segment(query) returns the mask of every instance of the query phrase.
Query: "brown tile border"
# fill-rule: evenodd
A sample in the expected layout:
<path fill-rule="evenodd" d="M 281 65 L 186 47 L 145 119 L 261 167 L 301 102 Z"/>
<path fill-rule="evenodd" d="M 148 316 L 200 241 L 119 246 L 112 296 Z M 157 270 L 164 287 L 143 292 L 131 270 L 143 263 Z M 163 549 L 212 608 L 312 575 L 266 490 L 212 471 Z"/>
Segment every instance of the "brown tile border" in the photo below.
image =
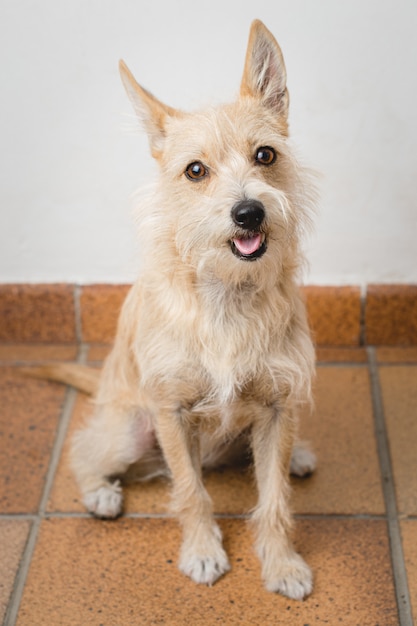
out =
<path fill-rule="evenodd" d="M 27 343 L 76 343 L 74 288 L 69 284 L 5 284 L 0 286 L 0 341 L 10 343 L 14 342 Z"/>
<path fill-rule="evenodd" d="M 0 364 L 15 365 L 31 363 L 42 363 L 46 361 L 73 361 L 77 358 L 78 348 L 78 344 L 65 344 L 61 345 L 55 344 L 4 344 L 0 343 Z"/>
<path fill-rule="evenodd" d="M 365 322 L 366 330 L 366 342 L 370 345 L 417 345 L 417 285 L 369 285 L 367 289 Z"/>
<path fill-rule="evenodd" d="M 361 321 L 361 297 L 360 288 L 347 286 L 335 287 L 306 286 L 303 290 L 305 295 L 308 317 L 316 345 L 339 346 L 356 346 L 360 345 Z"/>
<path fill-rule="evenodd" d="M 116 331 L 118 317 L 123 303 L 129 290 L 129 285 L 116 285 L 96 284 L 82 287 L 80 295 L 80 303 L 81 333 L 83 341 L 90 343 L 99 343 L 103 344 L 112 342 Z"/>
<path fill-rule="evenodd" d="M 79 287 L 71 284 L 5 284 L 0 286 L 0 343 L 71 343 L 82 342 L 108 344 L 112 342 L 116 329 L 118 314 L 130 286 L 126 285 L 94 284 Z M 359 286 L 307 286 L 303 289 L 310 323 L 316 345 L 331 348 L 353 348 L 363 345 L 412 346 L 417 344 L 417 285 L 369 285 L 363 295 Z"/>

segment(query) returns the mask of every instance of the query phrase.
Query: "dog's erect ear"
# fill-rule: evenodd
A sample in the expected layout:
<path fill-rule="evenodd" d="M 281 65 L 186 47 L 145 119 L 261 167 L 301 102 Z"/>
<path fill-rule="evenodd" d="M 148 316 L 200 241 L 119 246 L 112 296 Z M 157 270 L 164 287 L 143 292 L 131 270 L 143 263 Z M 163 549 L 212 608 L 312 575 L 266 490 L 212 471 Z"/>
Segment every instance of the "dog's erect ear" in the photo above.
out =
<path fill-rule="evenodd" d="M 243 76 L 240 89 L 240 95 L 260 98 L 265 106 L 273 109 L 278 113 L 286 117 L 288 113 L 289 96 L 286 86 L 286 71 L 281 49 L 273 36 L 260 20 L 255 20 L 251 26 Z"/>
<path fill-rule="evenodd" d="M 149 92 L 138 84 L 132 74 L 123 61 L 120 61 L 119 65 L 120 75 L 128 96 L 132 103 L 135 111 L 146 131 L 148 135 L 151 152 L 153 157 L 159 159 L 163 151 L 165 136 L 165 130 L 167 119 L 174 116 L 179 115 L 178 111 L 162 103 Z"/>

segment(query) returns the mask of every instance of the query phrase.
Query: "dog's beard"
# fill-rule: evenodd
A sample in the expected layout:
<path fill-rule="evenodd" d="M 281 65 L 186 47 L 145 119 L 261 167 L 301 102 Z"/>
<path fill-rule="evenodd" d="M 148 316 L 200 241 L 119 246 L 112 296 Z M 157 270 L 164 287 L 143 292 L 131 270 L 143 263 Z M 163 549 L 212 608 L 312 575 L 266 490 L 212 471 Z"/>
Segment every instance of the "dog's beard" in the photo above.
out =
<path fill-rule="evenodd" d="M 232 205 L 240 198 L 225 196 L 226 200 L 221 206 L 213 202 L 213 198 L 207 198 L 201 204 L 197 213 L 191 222 L 185 214 L 184 220 L 180 219 L 176 237 L 176 246 L 183 262 L 194 267 L 198 277 L 202 280 L 218 279 L 226 285 L 253 285 L 260 289 L 270 286 L 276 282 L 285 265 L 288 255 L 294 256 L 295 244 L 298 234 L 297 223 L 302 217 L 291 203 L 286 194 L 257 180 L 246 185 L 244 191 L 245 197 L 258 200 L 265 206 L 265 219 L 257 231 L 246 231 L 235 226 L 230 213 Z"/>

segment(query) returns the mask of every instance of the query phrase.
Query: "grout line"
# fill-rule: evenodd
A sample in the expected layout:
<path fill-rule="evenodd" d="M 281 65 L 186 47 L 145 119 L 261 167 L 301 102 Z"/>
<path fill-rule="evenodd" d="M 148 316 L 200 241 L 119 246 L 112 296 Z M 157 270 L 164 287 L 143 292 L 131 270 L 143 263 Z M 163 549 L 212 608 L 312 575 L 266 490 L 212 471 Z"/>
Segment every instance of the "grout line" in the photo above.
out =
<path fill-rule="evenodd" d="M 63 447 L 64 442 L 73 410 L 77 394 L 76 390 L 71 388 L 67 390 L 62 411 L 59 420 L 56 435 L 51 454 L 47 473 L 37 515 L 33 520 L 32 524 L 16 578 L 14 588 L 9 599 L 8 606 L 4 622 L 4 626 L 14 626 L 17 618 L 25 586 L 36 544 L 42 519 L 44 519 L 48 501 Z M 88 346 L 80 345 L 77 362 L 85 362 Z"/>
<path fill-rule="evenodd" d="M 73 292 L 74 305 L 75 319 L 75 330 L 77 343 L 82 344 L 83 338 L 82 328 L 81 305 L 81 286 L 77 285 L 74 285 Z"/>
<path fill-rule="evenodd" d="M 394 480 L 387 432 L 381 390 L 375 353 L 375 349 L 367 347 L 372 399 L 377 443 L 381 474 L 382 484 L 387 516 L 388 530 L 390 544 L 392 568 L 400 622 L 400 626 L 413 626 L 413 622 L 408 585 L 407 574 L 405 564 L 399 523 Z"/>
<path fill-rule="evenodd" d="M 59 462 L 69 423 L 73 412 L 77 391 L 71 388 L 67 390 L 67 396 L 61 416 L 52 452 L 50 458 L 49 466 L 39 507 L 39 515 L 43 517 L 46 511 L 51 489 L 54 481 L 56 472 Z"/>
<path fill-rule="evenodd" d="M 23 594 L 26 581 L 30 567 L 38 536 L 41 522 L 49 496 L 59 458 L 60 453 L 75 400 L 76 394 L 75 390 L 69 389 L 66 394 L 64 405 L 58 425 L 58 429 L 53 448 L 39 508 L 38 513 L 33 522 L 23 554 L 18 572 L 16 576 L 14 588 L 9 599 L 8 607 L 4 622 L 4 626 L 14 626 L 17 618 Z"/>
<path fill-rule="evenodd" d="M 40 523 L 40 518 L 38 517 L 33 521 L 28 537 L 15 580 L 13 589 L 10 595 L 7 608 L 2 626 L 14 626 L 16 621 L 21 602 L 26 581 L 38 535 Z"/>
<path fill-rule="evenodd" d="M 35 521 L 39 519 L 95 519 L 93 515 L 87 512 L 75 511 L 45 511 L 34 514 L 0 514 L 0 520 L 19 521 Z M 377 514 L 353 513 L 349 514 L 339 513 L 295 513 L 293 517 L 299 520 L 327 520 L 331 519 L 350 520 L 381 521 L 386 521 L 386 514 Z M 143 511 L 145 512 L 127 512 L 122 514 L 119 519 L 178 519 L 176 515 L 168 512 L 155 513 Z M 214 512 L 214 517 L 218 519 L 251 519 L 251 512 L 233 513 L 218 513 Z M 417 516 L 409 516 L 404 520 L 416 520 Z M 114 522 L 110 519 L 102 521 Z"/>
<path fill-rule="evenodd" d="M 349 368 L 365 368 L 369 365 L 367 361 L 362 362 L 352 361 L 336 361 L 328 362 L 316 362 L 316 368 L 334 368 L 338 369 Z"/>
<path fill-rule="evenodd" d="M 366 286 L 361 294 L 360 299 L 360 319 L 359 342 L 359 346 L 366 346 L 366 311 L 367 301 Z"/>
<path fill-rule="evenodd" d="M 77 394 L 76 388 L 68 388 L 65 402 L 59 422 L 57 433 L 51 455 L 43 492 L 39 508 L 39 513 L 42 518 L 45 515 L 50 494 L 61 455 L 69 424 L 72 415 Z M 78 363 L 85 363 L 88 346 L 83 344 L 79 346 L 77 358 Z"/>

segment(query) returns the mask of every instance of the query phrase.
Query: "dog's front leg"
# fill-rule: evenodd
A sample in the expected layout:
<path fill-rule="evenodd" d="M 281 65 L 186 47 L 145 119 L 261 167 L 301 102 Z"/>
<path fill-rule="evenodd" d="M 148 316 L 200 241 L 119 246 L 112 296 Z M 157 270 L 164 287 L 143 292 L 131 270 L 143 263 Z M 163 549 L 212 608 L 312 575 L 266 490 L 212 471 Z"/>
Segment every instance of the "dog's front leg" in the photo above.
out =
<path fill-rule="evenodd" d="M 200 457 L 200 447 L 198 427 L 190 421 L 186 410 L 179 409 L 161 411 L 157 420 L 158 437 L 168 466 L 172 474 L 173 486 L 173 507 L 183 528 L 183 544 L 181 549 L 179 569 L 198 583 L 212 584 L 223 574 L 230 569 L 226 554 L 223 549 L 220 529 L 213 519 L 211 500 L 203 484 Z"/>
<path fill-rule="evenodd" d="M 289 469 L 295 430 L 294 417 L 290 406 L 282 406 L 264 407 L 253 425 L 252 440 L 256 477 L 259 494 L 259 501 L 253 516 L 256 529 L 256 548 L 262 564 L 262 574 L 267 590 L 275 592 L 279 592 L 293 599 L 301 599 L 312 592 L 312 572 L 302 558 L 295 551 L 290 540 L 291 516 L 289 508 Z"/>

